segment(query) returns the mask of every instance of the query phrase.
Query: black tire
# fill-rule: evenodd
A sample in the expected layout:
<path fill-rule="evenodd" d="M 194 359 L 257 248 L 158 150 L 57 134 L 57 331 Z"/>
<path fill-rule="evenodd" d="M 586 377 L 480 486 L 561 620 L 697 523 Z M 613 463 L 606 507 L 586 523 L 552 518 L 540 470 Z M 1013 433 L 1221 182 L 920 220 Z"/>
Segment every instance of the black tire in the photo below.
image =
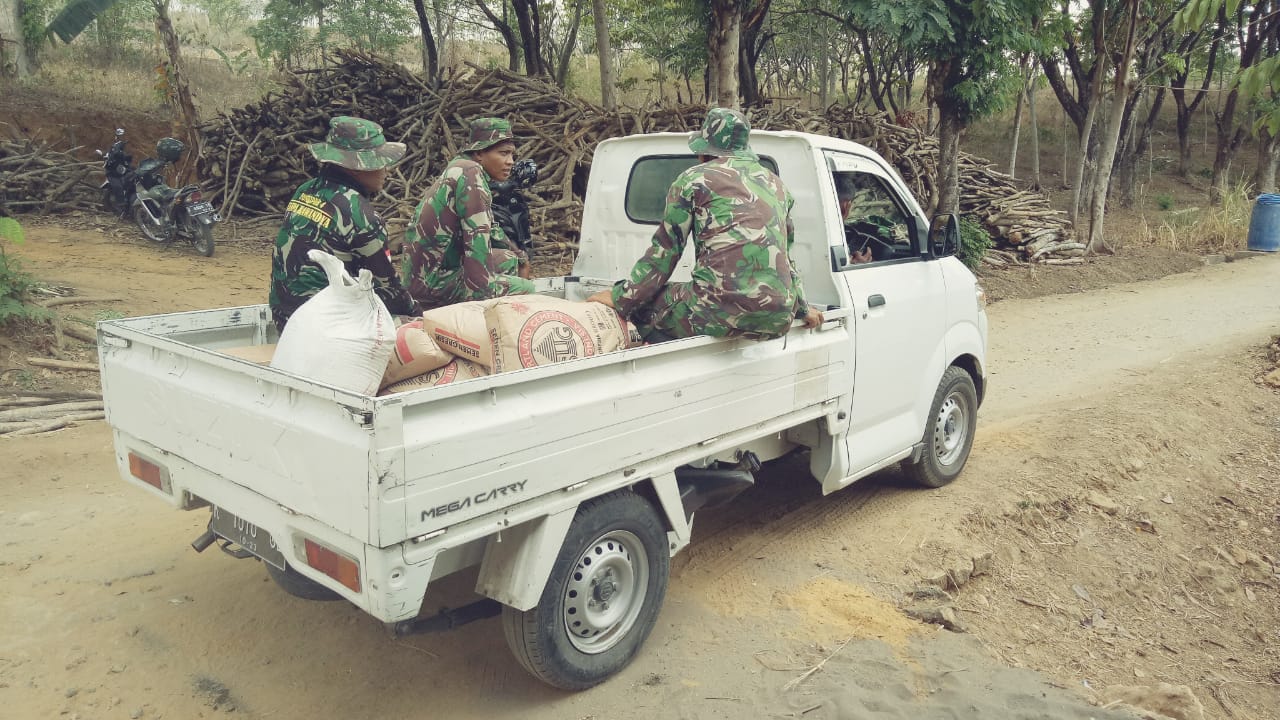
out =
<path fill-rule="evenodd" d="M 133 217 L 135 224 L 139 227 L 143 234 L 149 241 L 162 244 L 169 242 L 169 238 L 166 235 L 162 223 L 152 220 L 150 215 L 140 202 L 133 206 Z"/>
<path fill-rule="evenodd" d="M 962 471 L 971 449 L 976 425 L 977 397 L 975 386 L 968 372 L 959 367 L 951 366 L 945 371 L 934 397 L 923 437 L 924 450 L 920 459 L 917 463 L 903 462 L 903 469 L 908 478 L 923 487 L 938 488 L 952 482 Z"/>
<path fill-rule="evenodd" d="M 272 580 L 282 589 L 289 594 L 302 599 L 317 601 L 332 601 L 344 599 L 340 594 L 298 573 L 286 564 L 286 569 L 282 571 L 270 564 L 264 562 L 267 571 Z"/>
<path fill-rule="evenodd" d="M 192 240 L 193 247 L 202 255 L 206 257 L 212 256 L 214 252 L 215 244 L 213 236 L 212 225 L 197 221 Z"/>
<path fill-rule="evenodd" d="M 582 690 L 596 685 L 625 668 L 637 654 L 655 624 L 666 592 L 669 570 L 669 554 L 663 521 L 649 502 L 629 491 L 618 491 L 580 505 L 537 606 L 527 612 L 503 607 L 503 628 L 509 646 L 520 664 L 538 679 L 565 690 Z"/>

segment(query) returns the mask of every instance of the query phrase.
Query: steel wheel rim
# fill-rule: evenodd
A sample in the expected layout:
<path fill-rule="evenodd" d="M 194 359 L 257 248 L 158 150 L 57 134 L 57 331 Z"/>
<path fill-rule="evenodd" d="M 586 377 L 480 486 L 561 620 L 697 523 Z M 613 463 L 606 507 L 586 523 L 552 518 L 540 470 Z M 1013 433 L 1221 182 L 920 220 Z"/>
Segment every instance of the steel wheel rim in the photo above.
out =
<path fill-rule="evenodd" d="M 145 209 L 139 206 L 135 208 L 134 214 L 136 222 L 143 233 L 148 239 L 154 242 L 162 243 L 166 241 L 163 231 L 163 224 L 157 221 L 152 220 L 149 214 Z"/>
<path fill-rule="evenodd" d="M 640 539 L 633 533 L 621 530 L 607 532 L 586 546 L 566 583 L 563 600 L 563 621 L 568 639 L 578 651 L 588 654 L 599 654 L 613 647 L 625 637 L 634 625 L 644 603 L 649 577 L 647 553 Z"/>
<path fill-rule="evenodd" d="M 936 417 L 933 432 L 934 451 L 940 465 L 947 466 L 953 464 L 963 452 L 968 434 L 968 416 L 964 402 L 959 392 L 951 392 L 943 402 Z"/>

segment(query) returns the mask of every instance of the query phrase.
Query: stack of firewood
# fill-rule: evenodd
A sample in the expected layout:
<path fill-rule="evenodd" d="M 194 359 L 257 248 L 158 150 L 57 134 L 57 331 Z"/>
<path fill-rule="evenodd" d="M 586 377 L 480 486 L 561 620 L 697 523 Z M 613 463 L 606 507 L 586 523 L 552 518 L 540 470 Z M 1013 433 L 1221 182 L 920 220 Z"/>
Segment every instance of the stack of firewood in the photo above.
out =
<path fill-rule="evenodd" d="M 95 393 L 23 391 L 19 394 L 0 398 L 0 437 L 12 437 L 45 433 L 80 423 L 105 418 L 101 394 Z"/>
<path fill-rule="evenodd" d="M 101 163 L 79 161 L 69 152 L 56 151 L 44 143 L 28 138 L 20 138 L 11 140 L 0 139 L 0 206 L 11 212 L 29 212 L 46 213 L 93 209 L 99 206 L 99 193 L 94 178 L 94 170 L 101 170 Z"/>

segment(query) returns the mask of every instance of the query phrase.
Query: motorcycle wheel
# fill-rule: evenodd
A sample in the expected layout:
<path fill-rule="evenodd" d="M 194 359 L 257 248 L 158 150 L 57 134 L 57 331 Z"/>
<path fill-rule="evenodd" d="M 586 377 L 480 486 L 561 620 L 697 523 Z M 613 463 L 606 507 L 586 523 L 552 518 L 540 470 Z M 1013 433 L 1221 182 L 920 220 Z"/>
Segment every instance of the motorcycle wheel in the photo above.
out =
<path fill-rule="evenodd" d="M 212 225 L 197 221 L 192 238 L 192 243 L 197 252 L 206 257 L 212 256 L 214 252 L 215 244 L 213 236 Z"/>
<path fill-rule="evenodd" d="M 145 237 L 150 241 L 163 244 L 170 241 L 161 222 L 153 220 L 144 207 L 139 203 L 133 207 L 133 218 Z"/>

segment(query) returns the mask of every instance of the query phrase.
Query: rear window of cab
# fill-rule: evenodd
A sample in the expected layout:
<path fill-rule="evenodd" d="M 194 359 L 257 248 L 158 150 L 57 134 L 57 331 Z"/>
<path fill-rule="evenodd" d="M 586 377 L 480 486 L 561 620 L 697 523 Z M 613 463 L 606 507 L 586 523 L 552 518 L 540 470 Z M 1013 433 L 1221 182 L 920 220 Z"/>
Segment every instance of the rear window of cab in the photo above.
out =
<path fill-rule="evenodd" d="M 698 163 L 697 155 L 688 154 L 651 156 L 642 158 L 633 165 L 627 184 L 625 206 L 627 217 L 634 222 L 644 224 L 657 224 L 661 221 L 667 192 L 673 181 L 684 171 Z M 771 157 L 761 156 L 759 162 L 778 175 L 777 163 Z"/>

